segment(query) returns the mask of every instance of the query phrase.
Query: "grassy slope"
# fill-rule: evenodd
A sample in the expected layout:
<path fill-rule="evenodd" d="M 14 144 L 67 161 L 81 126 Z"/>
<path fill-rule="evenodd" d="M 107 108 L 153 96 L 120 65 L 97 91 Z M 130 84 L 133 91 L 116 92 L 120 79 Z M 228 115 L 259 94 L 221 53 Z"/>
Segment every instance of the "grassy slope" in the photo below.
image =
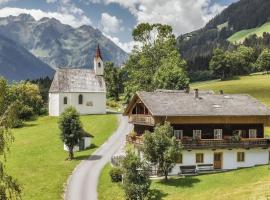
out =
<path fill-rule="evenodd" d="M 154 180 L 151 185 L 151 189 L 158 190 L 162 199 L 167 200 L 195 200 L 193 199 L 207 200 L 211 199 L 216 200 L 235 200 L 258 199 L 266 199 L 266 196 L 270 196 L 270 171 L 268 166 L 261 166 L 259 167 L 242 169 L 229 172 L 214 174 L 197 176 L 184 178 L 180 177 L 171 178 L 167 183 L 162 180 Z M 99 196 L 99 200 L 124 200 L 124 194 L 120 184 L 111 182 L 109 174 L 111 167 L 110 165 L 106 165 L 101 174 L 98 188 Z"/>
<path fill-rule="evenodd" d="M 124 200 L 124 193 L 121 187 L 121 183 L 112 183 L 110 178 L 109 173 L 110 169 L 112 168 L 110 164 L 107 164 L 102 171 L 100 177 L 99 176 L 98 193 L 98 199 L 101 200 Z"/>
<path fill-rule="evenodd" d="M 165 200 L 190 200 L 197 199 L 204 200 L 212 199 L 229 200 L 262 199 L 266 199 L 266 195 L 270 195 L 270 171 L 267 166 L 262 166 L 260 167 L 238 170 L 225 173 L 201 176 L 186 179 L 180 178 L 171 180 L 166 184 L 160 181 L 153 181 L 151 188 L 160 190 Z M 190 87 L 202 89 L 213 90 L 217 92 L 222 89 L 226 93 L 230 94 L 237 93 L 244 93 L 252 95 L 270 107 L 270 75 L 254 75 L 252 76 L 244 76 L 239 78 L 239 79 L 227 81 L 209 81 L 192 84 Z M 109 175 L 110 165 L 107 165 L 104 169 L 101 175 L 98 191 L 99 191 L 99 200 L 122 200 L 124 195 L 123 191 L 119 185 L 111 182 Z M 270 135 L 270 129 L 268 129 L 268 135 Z"/>
<path fill-rule="evenodd" d="M 233 43 L 240 43 L 244 41 L 244 39 L 254 34 L 256 34 L 258 36 L 262 36 L 263 32 L 270 32 L 270 22 L 268 22 L 259 27 L 251 29 L 244 30 L 237 32 L 230 37 L 229 36 L 228 41 L 232 42 Z"/>
<path fill-rule="evenodd" d="M 117 117 L 114 115 L 100 115 L 96 116 L 85 116 L 81 117 L 85 130 L 94 136 L 92 148 L 81 152 L 75 153 L 76 160 L 72 161 L 65 161 L 67 154 L 63 149 L 63 144 L 59 138 L 59 131 L 57 123 L 58 118 L 52 117 L 42 117 L 35 121 L 27 123 L 26 127 L 14 130 L 15 140 L 11 147 L 7 162 L 7 168 L 10 174 L 17 178 L 23 189 L 23 200 L 46 200 L 50 199 L 55 200 L 60 199 L 63 192 L 63 187 L 66 182 L 69 175 L 77 164 L 83 159 L 87 157 L 111 135 L 117 126 Z"/>

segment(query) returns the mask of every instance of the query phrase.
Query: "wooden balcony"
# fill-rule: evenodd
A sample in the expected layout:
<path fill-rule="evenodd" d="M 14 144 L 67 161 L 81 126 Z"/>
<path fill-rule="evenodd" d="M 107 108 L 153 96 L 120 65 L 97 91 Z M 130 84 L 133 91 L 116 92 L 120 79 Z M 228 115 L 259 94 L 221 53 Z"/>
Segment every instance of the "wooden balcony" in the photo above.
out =
<path fill-rule="evenodd" d="M 265 148 L 270 147 L 270 139 L 262 138 L 253 138 L 251 139 L 242 139 L 239 141 L 223 140 L 205 139 L 195 141 L 193 140 L 189 141 L 187 140 L 182 140 L 181 142 L 184 148 L 187 149 L 211 149 L 220 148 L 218 149 L 227 148 L 251 148 L 260 147 Z"/>
<path fill-rule="evenodd" d="M 145 125 L 154 126 L 155 124 L 154 118 L 150 115 L 136 114 L 134 115 L 130 115 L 129 118 L 129 122 L 134 124 L 138 124 Z"/>
<path fill-rule="evenodd" d="M 191 137 L 190 140 L 179 140 L 182 144 L 184 149 L 211 149 L 240 148 L 244 148 L 248 149 L 249 148 L 253 148 L 257 147 L 266 148 L 270 147 L 270 139 L 266 138 L 257 138 L 243 139 L 243 137 L 240 141 L 222 140 L 208 139 L 194 140 L 193 141 Z M 133 137 L 128 135 L 125 140 L 130 143 L 138 145 L 142 145 L 143 143 L 143 136 L 137 136 Z"/>

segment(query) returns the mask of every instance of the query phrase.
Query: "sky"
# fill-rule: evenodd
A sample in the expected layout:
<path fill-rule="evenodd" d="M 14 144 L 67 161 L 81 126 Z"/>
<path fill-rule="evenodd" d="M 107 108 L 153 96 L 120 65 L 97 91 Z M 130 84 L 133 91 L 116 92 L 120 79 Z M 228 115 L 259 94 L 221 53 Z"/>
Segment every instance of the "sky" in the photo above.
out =
<path fill-rule="evenodd" d="M 130 52 L 134 44 L 132 37 L 132 31 L 136 25 L 143 22 L 168 24 L 172 26 L 175 35 L 177 36 L 184 33 L 190 32 L 202 27 L 212 18 L 223 10 L 230 4 L 238 0 L 0 0 L 0 17 L 5 17 L 11 15 L 18 15 L 22 13 L 27 13 L 32 15 L 37 20 L 38 20 L 44 17 L 53 17 L 65 24 L 68 24 L 74 27 L 78 27 L 82 25 L 90 25 L 102 31 L 102 33 L 112 40 L 125 51 Z"/>

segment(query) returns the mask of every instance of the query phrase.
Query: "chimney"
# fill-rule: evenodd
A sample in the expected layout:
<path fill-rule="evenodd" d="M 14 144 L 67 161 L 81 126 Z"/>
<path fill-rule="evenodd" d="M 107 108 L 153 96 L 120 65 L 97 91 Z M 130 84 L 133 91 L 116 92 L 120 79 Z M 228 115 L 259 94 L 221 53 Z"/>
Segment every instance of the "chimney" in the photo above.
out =
<path fill-rule="evenodd" d="M 194 89 L 194 96 L 196 99 L 199 98 L 199 89 Z"/>
<path fill-rule="evenodd" d="M 221 90 L 219 91 L 220 95 L 223 95 L 224 94 L 223 90 Z"/>

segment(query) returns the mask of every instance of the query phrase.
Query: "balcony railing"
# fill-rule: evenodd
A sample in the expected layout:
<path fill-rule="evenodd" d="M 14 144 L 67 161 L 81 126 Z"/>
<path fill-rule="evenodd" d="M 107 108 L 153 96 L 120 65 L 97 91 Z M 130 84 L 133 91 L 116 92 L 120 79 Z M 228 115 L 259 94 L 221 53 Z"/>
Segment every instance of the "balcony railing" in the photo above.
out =
<path fill-rule="evenodd" d="M 154 118 L 150 115 L 145 115 L 138 114 L 134 115 L 130 115 L 129 118 L 129 122 L 134 124 L 138 124 L 147 125 L 154 126 L 155 124 Z"/>
<path fill-rule="evenodd" d="M 266 148 L 270 147 L 270 139 L 264 138 L 255 138 L 243 139 L 243 138 L 239 141 L 224 140 L 206 139 L 196 140 L 192 140 L 192 138 L 189 139 L 191 140 L 179 140 L 182 144 L 184 149 L 205 149 L 226 148 L 250 148 L 259 147 Z M 133 144 L 142 145 L 143 143 L 143 137 L 141 136 L 129 136 L 129 134 L 126 138 L 126 141 Z"/>

